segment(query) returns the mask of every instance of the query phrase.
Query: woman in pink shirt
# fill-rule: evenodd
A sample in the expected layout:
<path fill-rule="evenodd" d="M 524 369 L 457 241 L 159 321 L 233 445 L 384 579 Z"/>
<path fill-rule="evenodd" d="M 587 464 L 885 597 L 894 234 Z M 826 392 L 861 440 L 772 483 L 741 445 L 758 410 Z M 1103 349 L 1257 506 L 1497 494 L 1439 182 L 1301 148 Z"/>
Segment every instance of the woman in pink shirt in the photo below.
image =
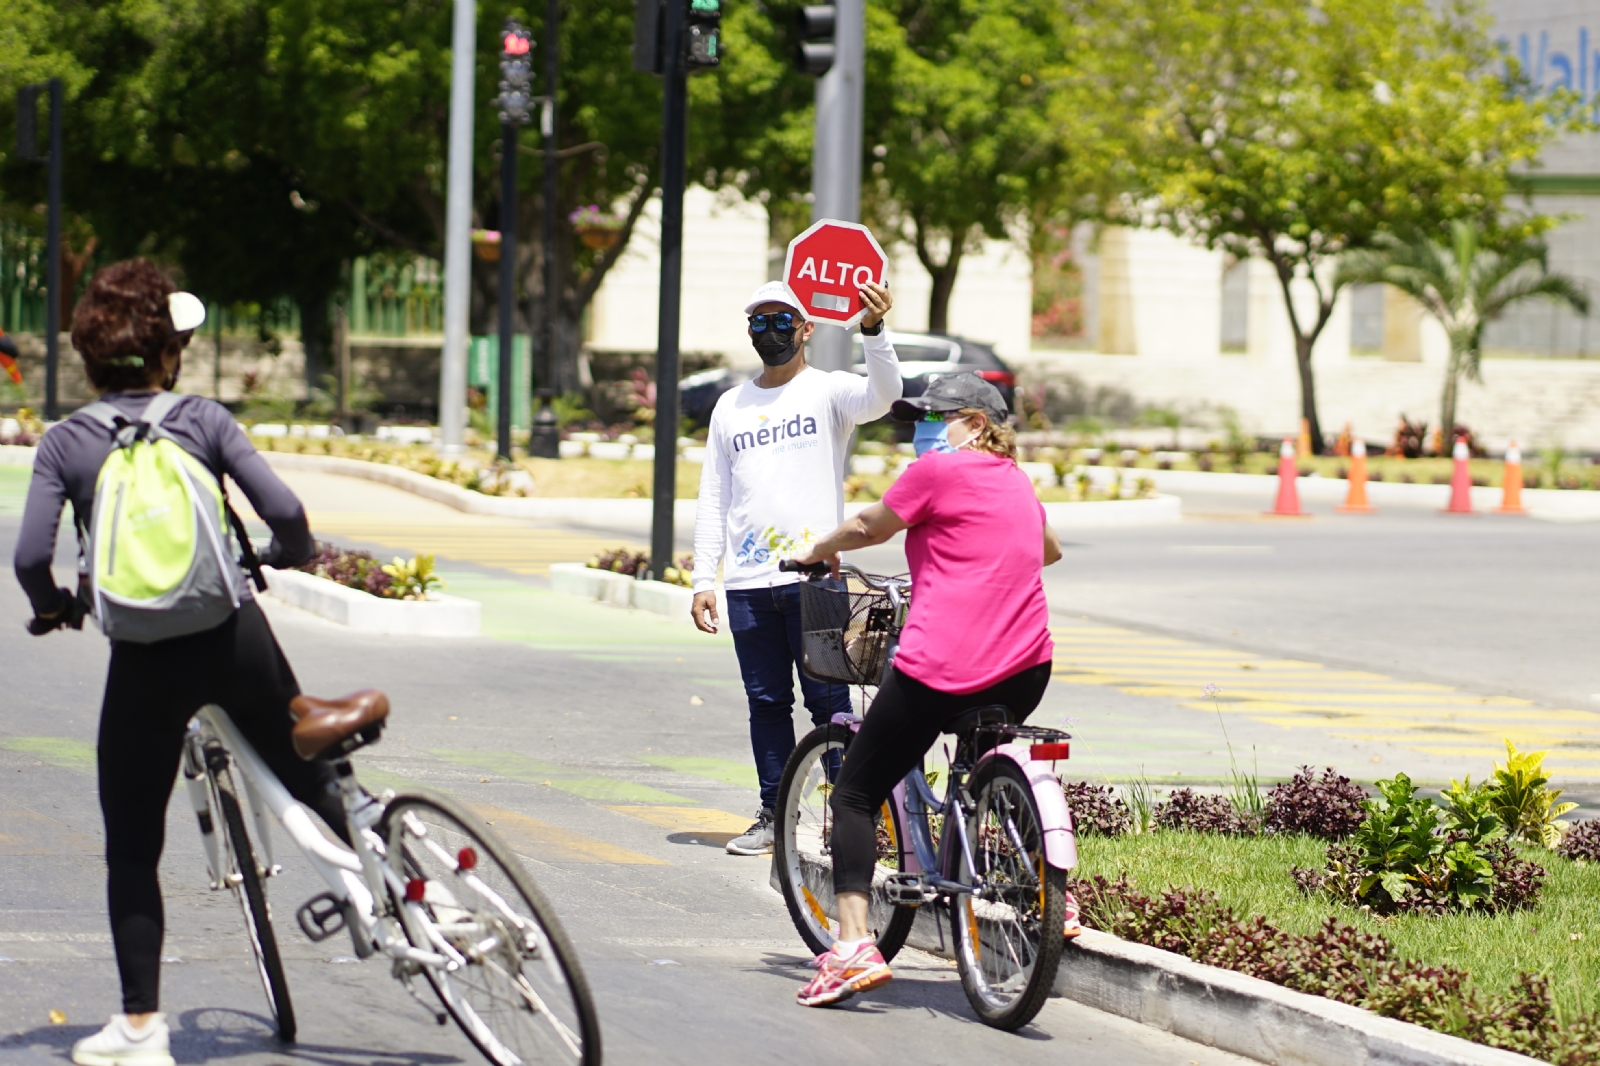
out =
<path fill-rule="evenodd" d="M 876 856 L 875 815 L 900 780 L 916 767 L 948 723 L 973 707 L 1004 704 L 1020 722 L 1037 707 L 1050 678 L 1053 647 L 1041 570 L 1061 558 L 1060 546 L 1028 477 L 1017 468 L 1015 439 L 1004 400 L 995 387 L 970 373 L 935 378 L 922 396 L 895 402 L 893 418 L 916 422 L 917 459 L 879 502 L 824 537 L 800 563 L 837 562 L 838 552 L 882 543 L 904 529 L 914 597 L 894 662 L 844 760 L 832 794 L 834 886 L 840 914 L 840 936 L 797 998 L 802 1005 L 821 1007 L 890 981 L 890 969 L 867 932 L 868 895 Z"/>

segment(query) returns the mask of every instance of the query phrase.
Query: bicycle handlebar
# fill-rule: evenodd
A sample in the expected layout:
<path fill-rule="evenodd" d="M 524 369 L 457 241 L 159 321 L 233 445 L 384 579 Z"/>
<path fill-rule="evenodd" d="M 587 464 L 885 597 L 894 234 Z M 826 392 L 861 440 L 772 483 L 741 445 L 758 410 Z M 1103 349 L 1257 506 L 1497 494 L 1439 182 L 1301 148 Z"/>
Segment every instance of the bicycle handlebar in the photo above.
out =
<path fill-rule="evenodd" d="M 886 592 L 892 587 L 902 590 L 908 589 L 911 585 L 909 578 L 869 574 L 850 564 L 840 564 L 840 572 L 855 577 L 870 589 L 881 592 Z M 822 577 L 831 574 L 831 567 L 826 563 L 802 564 L 792 559 L 780 560 L 778 567 L 780 572 L 797 573 L 811 577 Z"/>

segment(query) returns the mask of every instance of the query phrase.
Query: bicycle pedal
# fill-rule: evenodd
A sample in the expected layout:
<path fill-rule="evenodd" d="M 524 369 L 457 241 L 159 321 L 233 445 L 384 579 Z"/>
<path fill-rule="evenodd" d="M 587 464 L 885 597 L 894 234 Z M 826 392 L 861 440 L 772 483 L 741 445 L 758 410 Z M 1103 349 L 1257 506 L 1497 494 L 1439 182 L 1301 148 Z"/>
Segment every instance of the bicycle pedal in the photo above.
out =
<path fill-rule="evenodd" d="M 918 873 L 896 873 L 888 874 L 882 890 L 888 903 L 900 906 L 919 906 L 936 898 L 936 894 L 928 883 L 924 874 Z"/>
<path fill-rule="evenodd" d="M 297 921 L 305 935 L 314 942 L 320 942 L 342 931 L 347 924 L 341 902 L 330 893 L 322 893 L 307 901 L 296 912 Z"/>

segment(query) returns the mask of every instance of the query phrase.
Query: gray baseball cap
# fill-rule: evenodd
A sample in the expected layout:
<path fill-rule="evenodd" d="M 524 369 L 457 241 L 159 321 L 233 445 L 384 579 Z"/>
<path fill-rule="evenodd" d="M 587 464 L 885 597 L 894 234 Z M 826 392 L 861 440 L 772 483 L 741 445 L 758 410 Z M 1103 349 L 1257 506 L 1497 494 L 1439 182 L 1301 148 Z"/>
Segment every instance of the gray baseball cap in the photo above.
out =
<path fill-rule="evenodd" d="M 994 422 L 1003 424 L 1009 417 L 1009 411 L 1003 396 L 994 385 L 972 373 L 961 373 L 930 376 L 925 390 L 921 396 L 896 400 L 891 408 L 891 416 L 896 420 L 906 422 L 919 422 L 927 412 L 953 412 L 969 408 L 983 411 Z"/>

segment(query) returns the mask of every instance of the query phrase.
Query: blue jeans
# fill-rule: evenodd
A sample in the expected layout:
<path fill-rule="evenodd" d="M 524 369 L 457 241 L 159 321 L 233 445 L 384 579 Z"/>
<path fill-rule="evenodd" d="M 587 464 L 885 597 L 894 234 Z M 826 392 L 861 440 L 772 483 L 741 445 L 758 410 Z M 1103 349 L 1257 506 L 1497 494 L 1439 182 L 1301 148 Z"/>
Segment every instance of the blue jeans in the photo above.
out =
<path fill-rule="evenodd" d="M 749 704 L 751 739 L 763 808 L 775 809 L 782 771 L 795 745 L 793 679 L 796 666 L 802 661 L 801 620 L 798 583 L 767 588 L 726 591 L 730 628 Z M 848 685 L 817 681 L 801 671 L 800 679 L 804 702 L 814 724 L 825 724 L 835 713 L 851 711 Z"/>

